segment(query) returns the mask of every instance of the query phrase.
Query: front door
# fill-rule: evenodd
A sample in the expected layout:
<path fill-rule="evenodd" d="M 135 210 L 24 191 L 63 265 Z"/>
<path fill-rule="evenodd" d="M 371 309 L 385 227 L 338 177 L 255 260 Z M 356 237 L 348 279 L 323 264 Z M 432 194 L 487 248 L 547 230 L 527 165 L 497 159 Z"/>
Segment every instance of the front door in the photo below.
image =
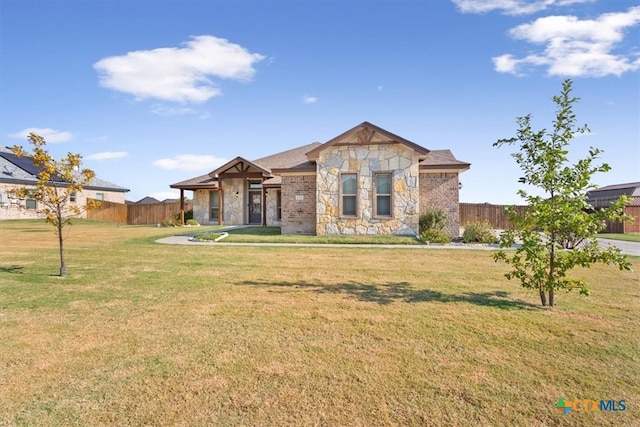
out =
<path fill-rule="evenodd" d="M 262 225 L 262 190 L 249 190 L 249 204 L 248 208 L 249 212 L 249 224 L 255 224 Z"/>

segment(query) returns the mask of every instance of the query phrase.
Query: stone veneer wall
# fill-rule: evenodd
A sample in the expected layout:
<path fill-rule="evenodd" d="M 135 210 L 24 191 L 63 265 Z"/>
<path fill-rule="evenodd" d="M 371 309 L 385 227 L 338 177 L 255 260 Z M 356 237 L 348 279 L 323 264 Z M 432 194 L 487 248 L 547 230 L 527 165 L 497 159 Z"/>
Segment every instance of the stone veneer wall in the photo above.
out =
<path fill-rule="evenodd" d="M 419 177 L 418 160 L 411 149 L 399 144 L 372 144 L 352 146 L 354 145 L 335 146 L 322 153 L 317 162 L 317 222 L 316 233 L 320 235 L 329 234 L 399 234 L 416 235 L 418 231 L 419 209 Z M 392 218 L 374 218 L 373 199 L 373 172 L 392 172 L 393 196 L 392 194 Z M 340 176 L 341 172 L 358 173 L 357 217 L 340 217 Z"/>
<path fill-rule="evenodd" d="M 420 175 L 420 198 L 421 214 L 431 209 L 443 209 L 447 214 L 448 224 L 445 230 L 453 239 L 459 237 L 460 228 L 459 219 L 459 184 L 457 172 L 450 172 L 426 173 L 422 172 Z"/>
<path fill-rule="evenodd" d="M 246 180 L 241 178 L 222 178 L 223 206 L 223 221 L 224 225 L 240 225 L 245 224 L 245 217 L 243 207 L 247 205 L 246 194 Z M 238 193 L 238 197 L 236 197 L 236 193 Z"/>
<path fill-rule="evenodd" d="M 281 234 L 314 234 L 316 231 L 316 180 L 315 175 L 310 175 L 282 176 L 282 192 L 281 201 L 282 207 L 281 230 Z"/>
<path fill-rule="evenodd" d="M 21 185 L 15 184 L 0 183 L 0 194 L 2 194 L 2 201 L 0 204 L 0 220 L 7 219 L 31 219 L 44 218 L 44 215 L 35 212 L 44 206 L 38 201 L 36 210 L 30 209 L 26 209 L 24 200 L 18 201 L 18 203 L 5 203 L 8 199 L 7 191 Z M 86 205 L 87 198 L 96 198 L 96 193 L 102 193 L 105 201 L 125 204 L 125 198 L 124 192 L 117 192 L 102 190 L 85 189 L 81 192 L 77 193 L 75 205 L 80 206 Z M 83 212 L 78 218 L 86 218 L 86 212 Z"/>
<path fill-rule="evenodd" d="M 223 225 L 240 225 L 244 224 L 244 213 L 242 208 L 245 203 L 245 195 L 244 184 L 245 180 L 237 178 L 238 179 L 222 179 L 222 195 Z M 218 219 L 210 220 L 210 190 L 195 190 L 193 193 L 193 207 L 194 219 L 201 224 L 216 224 Z M 234 195 L 238 191 L 238 198 Z"/>
<path fill-rule="evenodd" d="M 209 220 L 210 211 L 209 206 L 209 198 L 210 190 L 193 190 L 193 218 L 200 224 L 210 224 L 215 222 Z"/>
<path fill-rule="evenodd" d="M 270 188 L 264 190 L 268 193 L 266 193 L 266 226 L 280 226 L 281 222 L 277 218 L 277 194 L 281 189 Z"/>

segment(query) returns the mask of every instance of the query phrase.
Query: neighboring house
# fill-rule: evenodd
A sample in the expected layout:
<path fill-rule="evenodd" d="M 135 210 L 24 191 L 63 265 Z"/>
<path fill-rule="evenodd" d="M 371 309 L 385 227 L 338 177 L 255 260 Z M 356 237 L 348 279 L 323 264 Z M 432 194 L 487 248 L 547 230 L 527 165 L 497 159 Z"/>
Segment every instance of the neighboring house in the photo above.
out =
<path fill-rule="evenodd" d="M 241 225 L 246 224 L 280 226 L 283 234 L 394 234 L 417 235 L 420 215 L 429 209 L 444 209 L 447 213 L 449 222 L 446 231 L 455 238 L 459 232 L 459 173 L 469 169 L 471 164 L 457 160 L 449 150 L 430 150 L 367 122 L 365 122 L 323 144 L 317 142 L 251 161 L 239 156 L 207 174 L 171 185 L 181 191 L 192 190 L 194 218 L 201 224 Z"/>
<path fill-rule="evenodd" d="M 631 198 L 632 200 L 628 206 L 640 206 L 640 182 L 636 182 L 632 183 L 620 184 L 606 186 L 587 192 L 588 203 L 595 208 L 607 207 L 608 206 L 620 198 L 620 196 L 625 195 Z"/>
<path fill-rule="evenodd" d="M 150 196 L 147 196 L 133 203 L 138 204 L 156 204 L 161 203 L 160 201 Z"/>
<path fill-rule="evenodd" d="M 42 207 L 36 200 L 30 199 L 20 200 L 8 194 L 9 189 L 25 186 L 34 186 L 37 181 L 37 175 L 40 169 L 34 165 L 32 156 L 18 157 L 5 147 L 0 146 L 0 219 L 27 219 L 43 217 L 36 212 Z M 95 177 L 90 184 L 83 187 L 83 191 L 72 195 L 70 202 L 79 206 L 85 206 L 87 198 L 119 203 L 125 203 L 125 192 L 130 190 Z"/>
<path fill-rule="evenodd" d="M 634 183 L 619 184 L 606 186 L 587 192 L 587 202 L 596 209 L 605 208 L 617 200 L 623 195 L 630 197 L 631 201 L 624 209 L 624 214 L 631 218 L 631 220 L 623 222 L 606 221 L 605 233 L 640 233 L 640 182 L 632 182 Z"/>

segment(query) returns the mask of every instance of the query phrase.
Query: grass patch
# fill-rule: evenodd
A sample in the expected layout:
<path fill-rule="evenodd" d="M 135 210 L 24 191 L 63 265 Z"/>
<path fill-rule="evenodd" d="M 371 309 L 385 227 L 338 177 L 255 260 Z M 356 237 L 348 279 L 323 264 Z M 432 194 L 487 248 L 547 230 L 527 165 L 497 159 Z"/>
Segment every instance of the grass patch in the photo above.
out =
<path fill-rule="evenodd" d="M 228 231 L 229 236 L 223 240 L 226 243 L 280 243 L 321 244 L 403 244 L 418 245 L 424 244 L 412 236 L 384 236 L 380 235 L 376 236 L 349 236 L 341 235 L 335 236 L 331 235 L 327 236 L 305 235 L 282 235 L 279 227 L 243 227 L 245 228 L 232 229 Z"/>
<path fill-rule="evenodd" d="M 176 246 L 153 243 L 158 238 L 174 234 L 175 230 L 140 226 L 120 226 L 81 222 L 71 227 L 66 245 L 69 274 L 64 280 L 54 276 L 58 268 L 56 236 L 33 232 L 51 227 L 36 221 L 2 221 L 0 225 L 0 423 L 8 425 L 422 425 L 500 425 L 633 426 L 640 422 L 640 282 L 638 274 L 600 265 L 577 272 L 591 284 L 592 297 L 586 298 L 574 293 L 558 293 L 556 310 L 538 308 L 538 295 L 502 277 L 508 267 L 493 262 L 489 251 L 473 251 L 332 247 L 263 247 L 199 245 Z M 628 409 L 623 412 L 573 412 L 566 416 L 553 408 L 558 399 L 626 399 Z M 635 270 L 640 269 L 640 259 L 632 258 Z"/>
<path fill-rule="evenodd" d="M 618 233 L 600 233 L 597 237 L 608 239 L 624 241 L 636 242 L 640 242 L 640 233 L 630 233 L 626 234 Z"/>

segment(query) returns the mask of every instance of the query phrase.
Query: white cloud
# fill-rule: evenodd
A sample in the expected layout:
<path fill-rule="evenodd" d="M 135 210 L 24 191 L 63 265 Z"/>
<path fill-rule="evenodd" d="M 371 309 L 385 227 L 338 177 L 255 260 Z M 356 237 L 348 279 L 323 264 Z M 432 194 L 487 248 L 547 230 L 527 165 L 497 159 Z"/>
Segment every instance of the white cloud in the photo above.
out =
<path fill-rule="evenodd" d="M 313 96 L 305 96 L 302 98 L 302 102 L 305 104 L 313 104 L 317 102 L 318 100 L 318 98 Z"/>
<path fill-rule="evenodd" d="M 86 160 L 102 160 L 119 159 L 128 156 L 128 152 L 124 151 L 118 152 L 103 152 L 95 153 L 88 155 L 83 158 Z"/>
<path fill-rule="evenodd" d="M 73 137 L 72 133 L 67 131 L 61 131 L 50 128 L 27 128 L 19 132 L 9 135 L 10 137 L 15 138 L 26 140 L 31 132 L 42 137 L 49 143 L 59 143 L 68 141 Z"/>
<path fill-rule="evenodd" d="M 550 16 L 537 19 L 532 23 L 520 25 L 511 29 L 509 33 L 513 38 L 544 46 L 544 50 L 519 58 L 509 54 L 494 57 L 493 60 L 496 71 L 521 75 L 528 69 L 534 67 L 547 67 L 548 75 L 574 77 L 582 76 L 589 77 L 599 77 L 609 75 L 619 76 L 624 73 L 640 70 L 640 55 L 637 51 L 628 53 L 621 52 L 613 53 L 624 37 L 623 31 L 640 23 L 640 7 L 634 7 L 625 12 L 601 14 L 597 19 L 581 20 L 574 16 Z"/>
<path fill-rule="evenodd" d="M 221 95 L 221 90 L 209 77 L 246 81 L 251 79 L 255 73 L 254 64 L 263 60 L 265 56 L 249 52 L 246 48 L 223 39 L 207 35 L 193 37 L 180 48 L 162 48 L 129 52 L 125 55 L 104 58 L 94 64 L 100 79 L 100 86 L 133 95 L 139 100 L 152 98 L 169 101 L 192 103 L 202 103 L 215 96 Z"/>
<path fill-rule="evenodd" d="M 487 13 L 496 10 L 498 10 L 507 15 L 519 15 L 530 14 L 538 12 L 554 6 L 565 6 L 578 3 L 586 3 L 596 1 L 594 0 L 503 0 L 452 0 L 462 13 Z"/>
<path fill-rule="evenodd" d="M 213 157 L 215 156 L 205 155 L 184 154 L 178 155 L 173 158 L 166 158 L 157 160 L 153 162 L 153 165 L 161 169 L 190 171 L 197 171 L 212 170 L 228 161 L 228 159 Z"/>

